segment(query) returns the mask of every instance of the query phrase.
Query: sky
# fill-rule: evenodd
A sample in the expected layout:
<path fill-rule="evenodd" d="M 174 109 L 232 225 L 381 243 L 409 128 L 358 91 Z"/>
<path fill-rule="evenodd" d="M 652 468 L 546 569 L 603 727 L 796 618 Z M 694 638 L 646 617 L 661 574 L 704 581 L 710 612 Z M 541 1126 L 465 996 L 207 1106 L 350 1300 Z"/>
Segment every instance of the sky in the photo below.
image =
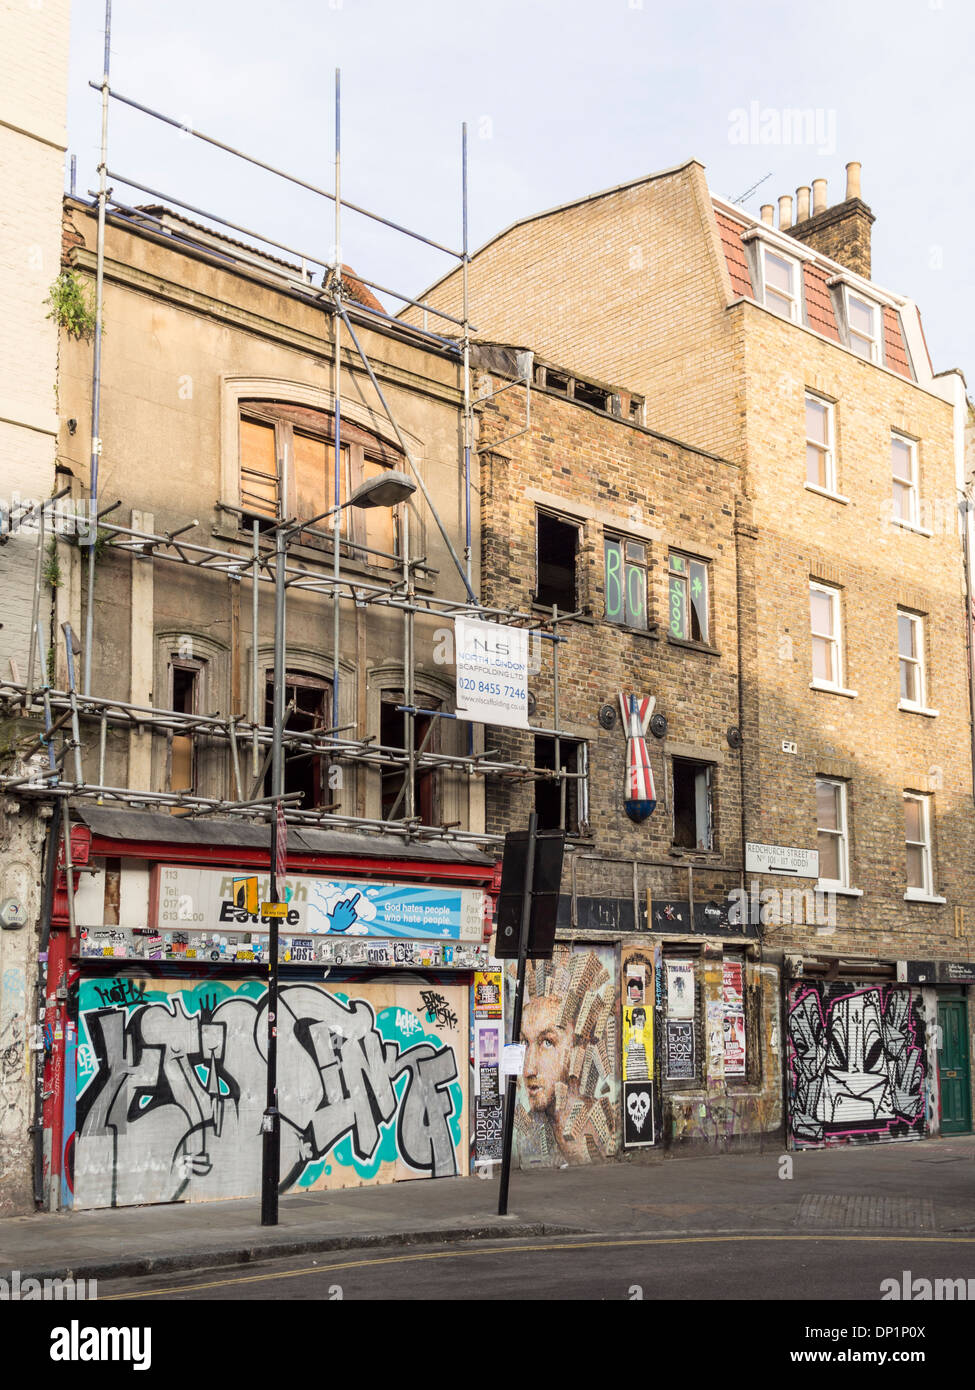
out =
<path fill-rule="evenodd" d="M 970 0 L 820 0 L 814 5 L 747 0 L 664 3 L 654 0 L 280 0 L 272 7 L 249 0 L 113 0 L 110 80 L 117 91 L 322 187 L 334 189 L 334 72 L 341 69 L 342 196 L 456 250 L 462 246 L 461 124 L 469 125 L 469 240 L 473 250 L 517 218 L 697 157 L 704 164 L 712 192 L 738 201 L 751 213 L 818 177 L 827 177 L 830 206 L 844 198 L 846 162 L 862 163 L 862 195 L 876 216 L 872 240 L 874 281 L 919 303 L 935 371 L 960 366 L 975 397 L 975 272 L 968 242 L 975 201 L 975 175 L 968 151 L 973 119 L 975 12 Z M 113 101 L 109 121 L 109 169 L 326 260 L 335 254 L 333 205 Z M 73 0 L 69 149 L 77 158 L 79 194 L 97 188 L 101 98 L 86 84 L 102 75 L 105 0 Z M 441 253 L 347 211 L 342 224 L 342 259 L 371 280 L 412 295 L 456 264 Z M 797 128 L 783 129 L 784 111 L 810 112 Z M 115 179 L 121 200 L 148 201 Z"/>

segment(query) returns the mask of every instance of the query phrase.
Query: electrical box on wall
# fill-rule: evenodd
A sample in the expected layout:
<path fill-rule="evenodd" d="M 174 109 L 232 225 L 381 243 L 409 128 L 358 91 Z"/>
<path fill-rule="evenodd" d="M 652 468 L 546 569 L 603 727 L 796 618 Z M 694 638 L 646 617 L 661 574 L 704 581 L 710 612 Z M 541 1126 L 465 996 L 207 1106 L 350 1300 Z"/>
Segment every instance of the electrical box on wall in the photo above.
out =
<path fill-rule="evenodd" d="M 27 922 L 27 913 L 24 904 L 15 898 L 9 898 L 0 903 L 0 927 L 10 930 L 23 928 Z"/>

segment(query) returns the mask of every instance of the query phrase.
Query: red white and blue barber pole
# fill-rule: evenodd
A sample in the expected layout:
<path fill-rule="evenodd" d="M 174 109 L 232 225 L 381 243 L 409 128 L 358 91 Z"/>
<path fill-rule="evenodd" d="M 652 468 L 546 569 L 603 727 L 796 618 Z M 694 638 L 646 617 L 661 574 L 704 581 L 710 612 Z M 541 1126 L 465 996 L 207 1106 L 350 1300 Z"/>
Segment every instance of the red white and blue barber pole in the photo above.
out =
<path fill-rule="evenodd" d="M 626 782 L 624 808 L 628 817 L 635 822 L 643 821 L 652 814 L 657 804 L 654 784 L 645 737 L 649 722 L 655 706 L 655 696 L 639 699 L 636 695 L 621 692 L 619 697 L 626 739 Z"/>

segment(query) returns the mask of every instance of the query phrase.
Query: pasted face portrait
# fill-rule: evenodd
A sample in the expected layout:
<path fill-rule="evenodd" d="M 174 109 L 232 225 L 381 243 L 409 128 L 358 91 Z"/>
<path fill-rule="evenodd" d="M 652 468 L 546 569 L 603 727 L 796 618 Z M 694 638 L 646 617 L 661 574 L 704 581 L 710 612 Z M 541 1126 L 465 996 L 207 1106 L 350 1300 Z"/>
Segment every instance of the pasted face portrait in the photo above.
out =
<path fill-rule="evenodd" d="M 603 948 L 572 948 L 557 943 L 551 960 L 530 961 L 525 978 L 526 995 L 520 1030 L 525 1052 L 514 1123 L 516 1152 L 521 1163 L 588 1163 L 617 1151 L 619 1140 L 619 976 L 615 974 L 612 952 Z"/>
<path fill-rule="evenodd" d="M 526 1007 L 522 1024 L 522 1035 L 527 1045 L 523 1075 L 531 1110 L 546 1111 L 555 1104 L 555 1085 L 565 1076 L 572 1039 L 571 1033 L 559 1024 L 562 1001 L 552 994 L 535 998 Z"/>

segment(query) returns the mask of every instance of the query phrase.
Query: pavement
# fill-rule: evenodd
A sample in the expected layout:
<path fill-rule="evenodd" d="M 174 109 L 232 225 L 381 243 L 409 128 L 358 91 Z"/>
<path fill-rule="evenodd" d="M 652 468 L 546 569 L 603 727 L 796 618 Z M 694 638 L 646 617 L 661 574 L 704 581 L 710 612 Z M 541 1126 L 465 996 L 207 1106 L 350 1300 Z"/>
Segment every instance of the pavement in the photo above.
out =
<path fill-rule="evenodd" d="M 259 1198 L 15 1216 L 0 1221 L 0 1278 L 18 1269 L 22 1278 L 122 1278 L 183 1269 L 200 1269 L 320 1251 L 565 1234 L 799 1233 L 868 1231 L 924 1234 L 975 1234 L 975 1135 L 821 1150 L 674 1157 L 662 1154 L 593 1166 L 511 1172 L 508 1217 L 497 1216 L 499 1177 L 408 1181 L 329 1192 L 290 1194 L 280 1198 L 278 1226 L 261 1227 Z"/>

